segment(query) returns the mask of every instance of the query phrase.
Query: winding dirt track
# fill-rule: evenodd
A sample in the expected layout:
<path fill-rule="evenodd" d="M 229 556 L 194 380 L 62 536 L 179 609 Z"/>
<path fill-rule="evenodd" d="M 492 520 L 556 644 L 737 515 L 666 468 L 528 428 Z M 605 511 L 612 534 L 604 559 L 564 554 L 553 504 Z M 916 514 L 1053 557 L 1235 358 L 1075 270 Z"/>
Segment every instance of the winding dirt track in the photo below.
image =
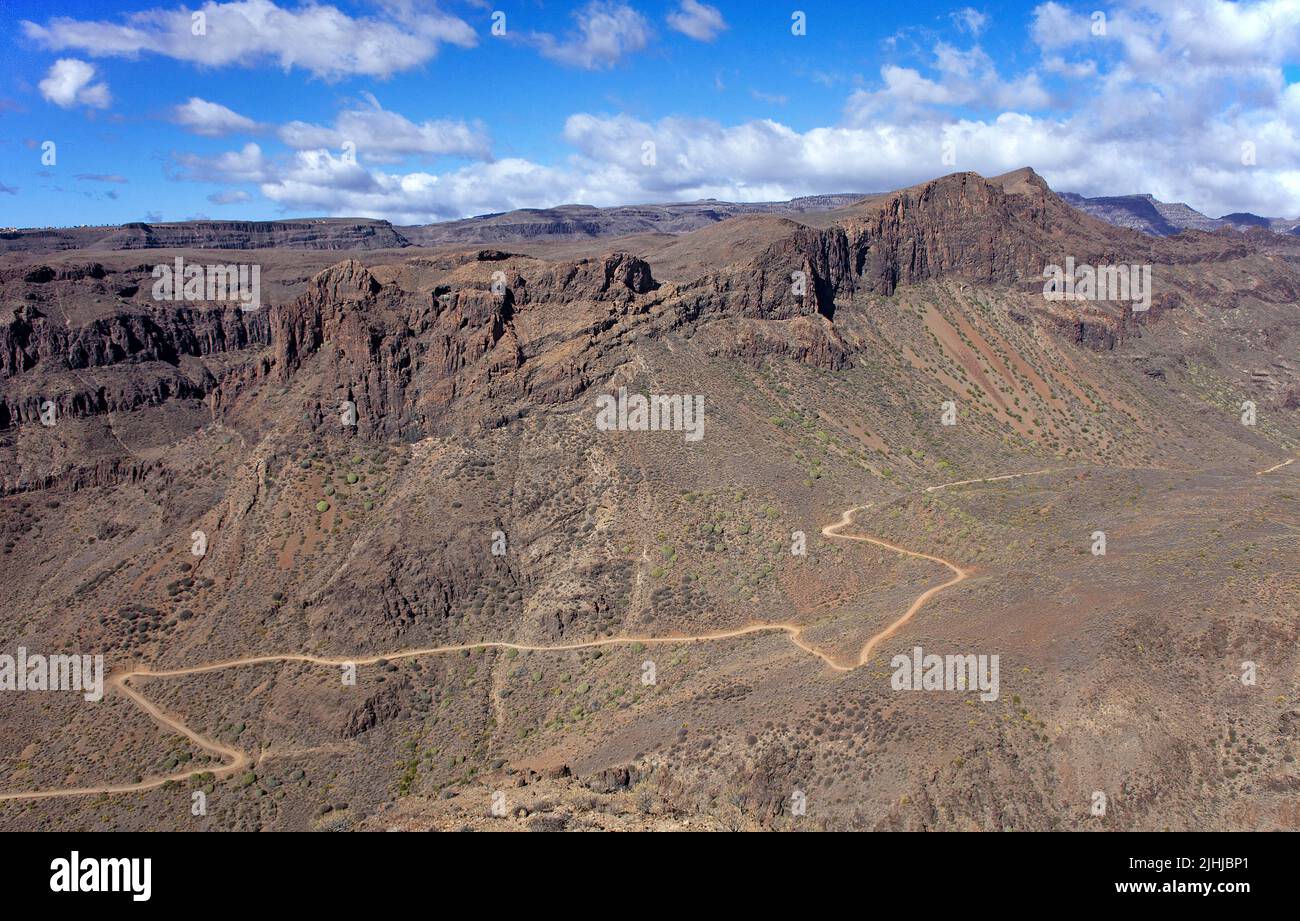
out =
<path fill-rule="evenodd" d="M 1290 465 L 1295 462 L 1295 458 L 1292 458 L 1266 469 L 1257 472 L 1257 475 L 1264 475 L 1285 467 Z"/>
<path fill-rule="evenodd" d="M 905 555 L 934 562 L 951 570 L 954 577 L 921 593 L 903 614 L 868 640 L 854 661 L 842 662 L 803 640 L 803 627 L 788 623 L 757 624 L 728 631 L 686 636 L 624 636 L 557 645 L 534 645 L 495 641 L 417 648 L 370 656 L 330 658 L 301 654 L 276 654 L 238 658 L 199 665 L 161 670 L 137 668 L 115 674 L 106 681 L 109 687 L 123 694 L 161 726 L 184 735 L 202 749 L 227 761 L 224 765 L 206 770 L 217 777 L 226 777 L 247 769 L 253 762 L 247 753 L 195 732 L 176 717 L 165 712 L 130 684 L 132 679 L 144 680 L 195 675 L 260 664 L 298 662 L 324 666 L 369 665 L 379 662 L 489 648 L 537 652 L 567 651 L 628 644 L 665 645 L 724 640 L 762 633 L 783 631 L 797 647 L 816 657 L 836 672 L 849 672 L 867 663 L 878 645 L 900 631 L 933 596 L 967 579 L 972 572 L 942 557 L 908 549 L 874 537 L 840 533 L 852 524 L 853 515 L 870 506 L 860 505 L 845 510 L 837 522 L 824 526 L 821 533 L 828 538 L 868 543 Z M 183 781 L 205 771 L 191 770 L 160 777 L 148 778 L 138 783 L 7 793 L 0 793 L 0 802 L 8 801 L 140 792 L 155 789 L 171 781 Z M 926 493 L 956 486 L 999 481 L 1044 474 L 1050 469 L 967 480 L 927 487 Z M 1290 464 L 1294 459 L 1260 472 L 1260 476 Z"/>

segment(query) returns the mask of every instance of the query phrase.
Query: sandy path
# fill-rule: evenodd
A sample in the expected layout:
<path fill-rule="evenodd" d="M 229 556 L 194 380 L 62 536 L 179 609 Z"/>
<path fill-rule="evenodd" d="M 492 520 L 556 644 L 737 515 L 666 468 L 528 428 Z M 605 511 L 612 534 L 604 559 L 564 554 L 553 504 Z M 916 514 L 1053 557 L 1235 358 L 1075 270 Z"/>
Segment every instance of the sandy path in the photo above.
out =
<path fill-rule="evenodd" d="M 1292 458 L 1266 469 L 1257 472 L 1257 475 L 1264 475 L 1285 467 L 1290 465 L 1296 461 Z"/>
<path fill-rule="evenodd" d="M 938 563 L 952 571 L 954 577 L 921 593 L 903 614 L 868 640 L 855 660 L 842 663 L 802 639 L 803 627 L 788 623 L 758 624 L 732 630 L 696 635 L 670 636 L 627 636 L 555 645 L 535 645 L 496 641 L 417 648 L 360 657 L 321 657 L 304 654 L 275 654 L 237 658 L 205 664 L 162 670 L 138 668 L 109 677 L 108 686 L 123 694 L 160 725 L 188 737 L 198 747 L 228 762 L 206 771 L 220 777 L 238 773 L 252 764 L 248 754 L 193 731 L 178 717 L 168 714 L 128 683 L 134 678 L 153 679 L 195 675 L 260 664 L 300 662 L 323 666 L 370 665 L 379 662 L 479 649 L 496 648 L 535 652 L 567 651 L 631 644 L 664 645 L 716 641 L 775 631 L 785 632 L 797 647 L 816 657 L 836 672 L 848 672 L 867 663 L 878 645 L 901 630 L 932 597 L 970 577 L 970 571 L 942 557 L 908 549 L 875 537 L 840 533 L 852 524 L 853 515 L 869 506 L 854 506 L 844 511 L 839 521 L 822 527 L 822 534 L 829 538 L 869 543 L 901 554 Z M 183 781 L 205 771 L 191 770 L 162 777 L 148 778 L 138 783 L 0 794 L 0 801 L 139 792 L 157 788 L 170 781 Z M 954 486 L 1007 480 L 1053 472 L 1040 470 L 960 481 L 928 487 L 926 493 Z M 1294 458 L 1259 473 L 1264 474 L 1291 464 Z"/>
<path fill-rule="evenodd" d="M 922 593 L 903 615 L 869 640 L 855 661 L 841 662 L 802 639 L 803 627 L 788 623 L 757 624 L 731 630 L 695 635 L 667 636 L 625 636 L 554 645 L 537 645 L 496 641 L 417 648 L 360 657 L 322 657 L 305 654 L 275 654 L 244 657 L 172 669 L 137 668 L 109 677 L 108 686 L 122 693 L 160 725 L 184 735 L 202 749 L 228 762 L 209 771 L 216 776 L 229 776 L 247 768 L 252 762 L 246 753 L 202 735 L 185 725 L 178 717 L 168 714 L 128 683 L 133 679 L 155 679 L 196 675 L 261 664 L 300 662 L 323 666 L 370 665 L 380 662 L 490 648 L 537 652 L 569 651 L 630 644 L 662 645 L 717 641 L 770 632 L 785 632 L 797 647 L 818 658 L 836 672 L 848 672 L 865 663 L 876 645 L 900 629 L 935 594 L 967 578 L 968 572 L 944 558 L 910 550 L 873 537 L 841 534 L 840 530 L 851 525 L 854 514 L 868 506 L 855 506 L 843 512 L 840 520 L 821 529 L 825 537 L 870 543 L 903 554 L 940 563 L 955 572 L 954 578 Z M 135 792 L 155 789 L 167 782 L 187 780 L 202 771 L 192 770 L 161 777 L 149 778 L 138 783 L 0 794 L 0 801 Z"/>

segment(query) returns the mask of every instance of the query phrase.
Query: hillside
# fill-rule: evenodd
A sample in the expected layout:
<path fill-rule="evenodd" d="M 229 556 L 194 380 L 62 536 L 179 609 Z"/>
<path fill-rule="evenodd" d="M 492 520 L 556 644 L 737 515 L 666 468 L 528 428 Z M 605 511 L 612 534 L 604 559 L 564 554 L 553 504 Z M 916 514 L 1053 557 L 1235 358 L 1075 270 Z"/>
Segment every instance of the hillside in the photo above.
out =
<path fill-rule="evenodd" d="M 815 210 L 714 216 L 670 233 L 630 210 L 583 247 L 572 212 L 534 234 L 566 239 L 265 252 L 263 308 L 155 302 L 151 265 L 180 256 L 240 262 L 191 237 L 145 257 L 132 250 L 6 255 L 0 264 L 0 575 L 22 604 L 0 623 L 0 648 L 99 651 L 117 680 L 104 700 L 22 694 L 0 733 L 0 828 L 832 828 L 891 829 L 1296 828 L 1300 241 L 1282 234 L 1186 232 L 1171 237 L 1115 226 L 1072 207 L 1030 169 L 992 178 L 961 173 Z M 892 658 L 913 648 L 1001 656 L 1001 695 L 902 693 L 891 684 Z M 1044 266 L 1063 262 L 1151 266 L 1151 307 L 1044 297 Z M 606 430 L 597 421 L 598 397 L 702 397 L 703 432 Z M 1242 661 L 1259 662 L 1259 686 L 1239 682 Z M 194 820 L 186 805 L 196 789 L 212 810 Z"/>

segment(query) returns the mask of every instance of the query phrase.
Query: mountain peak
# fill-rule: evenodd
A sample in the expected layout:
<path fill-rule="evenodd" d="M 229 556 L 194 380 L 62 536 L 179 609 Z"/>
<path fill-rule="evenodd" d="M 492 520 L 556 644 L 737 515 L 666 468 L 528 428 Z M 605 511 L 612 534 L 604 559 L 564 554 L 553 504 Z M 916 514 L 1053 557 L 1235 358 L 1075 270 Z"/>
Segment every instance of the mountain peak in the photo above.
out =
<path fill-rule="evenodd" d="M 987 179 L 990 183 L 1001 186 L 1006 193 L 1013 194 L 1022 194 L 1032 190 L 1036 192 L 1050 191 L 1048 184 L 1033 168 L 1027 166 Z"/>

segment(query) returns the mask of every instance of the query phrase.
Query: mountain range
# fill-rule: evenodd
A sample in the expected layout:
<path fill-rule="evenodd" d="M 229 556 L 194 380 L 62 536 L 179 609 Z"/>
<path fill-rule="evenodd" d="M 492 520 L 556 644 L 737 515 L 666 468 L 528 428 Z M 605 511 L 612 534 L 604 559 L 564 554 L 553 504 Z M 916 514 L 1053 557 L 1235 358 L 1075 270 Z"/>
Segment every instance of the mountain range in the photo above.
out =
<path fill-rule="evenodd" d="M 272 221 L 227 221 L 197 220 L 169 223 L 133 223 L 112 227 L 8 229 L 0 233 L 0 252 L 54 252 L 67 249 L 106 250 L 172 248 L 365 250 L 472 243 L 519 243 L 660 234 L 681 235 L 742 215 L 761 214 L 796 216 L 836 212 L 881 196 L 862 193 L 840 193 L 797 198 L 783 202 L 738 203 L 707 200 L 692 202 L 600 207 L 574 204 L 550 208 L 517 210 L 431 224 L 397 226 L 377 219 L 313 218 Z M 1067 203 L 1110 224 L 1157 236 L 1169 236 L 1188 230 L 1213 231 L 1222 228 L 1239 231 L 1261 228 L 1278 233 L 1300 234 L 1300 219 L 1268 218 L 1240 211 L 1213 219 L 1181 203 L 1164 203 L 1147 194 L 1087 198 L 1067 191 L 1059 196 Z"/>
<path fill-rule="evenodd" d="M 1126 207 L 1060 197 L 1030 168 L 994 177 L 960 172 L 892 192 L 758 206 L 716 203 L 510 213 L 417 230 L 371 221 L 214 222 L 6 234 L 0 270 L 0 573 L 12 602 L 0 624 L 0 652 L 103 654 L 108 687 L 97 704 L 71 693 L 10 693 L 0 736 L 0 829 L 807 829 L 944 830 L 1297 829 L 1297 809 L 1300 521 L 1300 236 L 1215 227 L 1170 234 L 1118 226 Z M 260 305 L 157 299 L 155 266 L 258 263 Z M 896 661 L 931 655 L 998 657 L 1000 690 L 901 684 Z M 1150 301 L 1057 296 L 1043 278 L 1066 262 L 1095 270 L 1150 269 Z M 637 402 L 700 408 L 701 438 L 629 415 L 602 425 L 599 407 Z M 1170 227 L 1182 213 L 1137 196 Z"/>

